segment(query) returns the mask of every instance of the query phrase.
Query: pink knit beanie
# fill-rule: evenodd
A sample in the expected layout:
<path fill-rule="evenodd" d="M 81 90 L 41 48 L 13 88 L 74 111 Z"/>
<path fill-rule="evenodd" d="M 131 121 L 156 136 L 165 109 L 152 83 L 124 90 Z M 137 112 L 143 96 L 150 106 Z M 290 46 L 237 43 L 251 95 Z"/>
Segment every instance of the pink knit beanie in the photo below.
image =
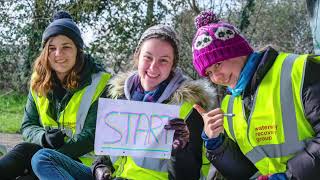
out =
<path fill-rule="evenodd" d="M 193 64 L 200 76 L 206 76 L 205 69 L 216 63 L 240 56 L 246 56 L 252 54 L 253 50 L 245 38 L 240 34 L 239 30 L 232 25 L 228 23 L 219 20 L 216 16 L 212 11 L 202 11 L 195 19 L 195 24 L 197 31 L 194 37 L 192 45 L 193 57 Z"/>

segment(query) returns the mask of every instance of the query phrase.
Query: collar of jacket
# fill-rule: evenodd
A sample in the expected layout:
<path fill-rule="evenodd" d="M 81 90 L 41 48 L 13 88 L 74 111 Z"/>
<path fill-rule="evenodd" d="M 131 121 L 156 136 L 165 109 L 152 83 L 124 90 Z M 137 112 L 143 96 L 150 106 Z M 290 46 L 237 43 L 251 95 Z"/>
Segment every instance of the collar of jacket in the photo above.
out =
<path fill-rule="evenodd" d="M 208 80 L 204 79 L 197 80 L 193 80 L 188 77 L 171 95 L 165 102 L 167 102 L 170 104 L 181 104 L 186 101 L 193 103 L 197 103 L 206 109 L 209 110 L 217 106 L 216 90 Z M 120 73 L 109 80 L 108 85 L 107 97 L 114 99 L 125 99 L 124 87 L 126 79 L 132 75 L 136 71 L 130 71 L 132 72 Z"/>
<path fill-rule="evenodd" d="M 262 58 L 260 62 L 257 67 L 256 71 L 255 71 L 250 83 L 247 85 L 243 93 L 243 99 L 248 96 L 254 94 L 258 86 L 266 74 L 272 66 L 279 53 L 274 49 L 270 46 L 269 46 L 260 51 L 261 52 L 264 54 L 260 57 Z"/>

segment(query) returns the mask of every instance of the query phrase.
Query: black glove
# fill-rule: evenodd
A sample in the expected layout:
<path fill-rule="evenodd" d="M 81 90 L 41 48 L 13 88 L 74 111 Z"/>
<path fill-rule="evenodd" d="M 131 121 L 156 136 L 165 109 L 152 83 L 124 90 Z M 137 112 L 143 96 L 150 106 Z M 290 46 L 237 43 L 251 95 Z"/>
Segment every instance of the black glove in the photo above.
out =
<path fill-rule="evenodd" d="M 95 171 L 94 175 L 95 179 L 96 180 L 111 180 L 112 178 L 112 174 L 111 170 L 105 165 L 101 164 L 99 165 L 97 165 Z"/>
<path fill-rule="evenodd" d="M 95 178 L 95 180 L 111 180 L 112 178 L 112 174 L 114 171 L 114 167 L 113 169 L 112 163 L 109 157 L 110 156 L 101 156 L 96 159 L 91 167 L 91 169 L 92 173 Z"/>
<path fill-rule="evenodd" d="M 175 155 L 177 151 L 184 149 L 188 143 L 189 142 L 190 134 L 189 130 L 186 123 L 185 123 L 183 119 L 176 118 L 171 120 L 169 120 L 167 125 L 165 125 L 164 129 L 169 130 L 175 130 L 174 135 L 172 149 L 172 155 Z"/>
<path fill-rule="evenodd" d="M 64 145 L 64 140 L 65 134 L 59 129 L 51 129 L 46 131 L 42 138 L 43 146 L 46 148 L 57 149 Z"/>

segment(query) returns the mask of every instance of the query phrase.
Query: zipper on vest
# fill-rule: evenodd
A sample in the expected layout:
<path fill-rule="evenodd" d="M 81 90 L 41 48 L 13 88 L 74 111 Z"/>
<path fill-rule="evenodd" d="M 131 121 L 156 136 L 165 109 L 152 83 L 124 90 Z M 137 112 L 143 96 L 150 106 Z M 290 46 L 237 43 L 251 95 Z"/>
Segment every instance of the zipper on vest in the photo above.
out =
<path fill-rule="evenodd" d="M 71 94 L 70 91 L 67 90 L 65 95 L 62 99 L 61 102 L 58 103 L 59 108 L 58 109 L 59 116 L 57 120 L 58 125 L 59 129 L 64 129 L 64 117 L 65 109 L 67 105 L 67 101 L 66 101 L 70 94 Z M 59 120 L 62 115 L 62 122 L 59 122 Z M 70 99 L 73 97 L 70 97 L 69 100 L 70 102 Z M 64 106 L 62 106 L 62 102 L 63 104 Z M 63 107 L 63 109 L 61 108 Z"/>
<path fill-rule="evenodd" d="M 57 109 L 59 114 L 58 115 L 60 116 L 58 116 L 56 121 L 58 125 L 59 130 L 60 128 L 60 122 L 59 121 L 60 117 L 61 113 L 60 115 L 61 108 L 61 104 L 59 101 L 57 104 Z"/>

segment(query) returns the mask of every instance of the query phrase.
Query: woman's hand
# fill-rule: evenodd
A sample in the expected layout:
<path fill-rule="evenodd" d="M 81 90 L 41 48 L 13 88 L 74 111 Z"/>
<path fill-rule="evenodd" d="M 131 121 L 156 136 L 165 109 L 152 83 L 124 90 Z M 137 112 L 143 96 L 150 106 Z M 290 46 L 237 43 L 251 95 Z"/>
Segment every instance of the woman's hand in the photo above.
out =
<path fill-rule="evenodd" d="M 56 149 L 57 149 L 64 145 L 64 137 L 66 136 L 62 131 L 61 129 L 51 129 L 46 131 L 42 138 L 43 146 L 47 148 Z"/>
<path fill-rule="evenodd" d="M 190 137 L 190 133 L 186 123 L 185 123 L 183 119 L 176 118 L 171 120 L 169 120 L 167 125 L 165 125 L 164 129 L 169 130 L 175 130 L 174 135 L 172 147 L 172 153 L 174 156 L 176 152 L 185 148 L 189 141 Z"/>
<path fill-rule="evenodd" d="M 219 108 L 217 108 L 208 112 L 207 112 L 200 106 L 196 104 L 196 105 L 192 106 L 202 115 L 202 117 L 204 124 L 204 131 L 206 135 L 207 135 L 209 139 L 218 137 L 220 133 L 223 133 L 224 131 L 223 122 L 224 112 Z"/>
<path fill-rule="evenodd" d="M 91 170 L 95 180 L 108 180 L 112 179 L 112 174 L 115 170 L 113 167 L 111 160 L 109 156 L 99 156 L 93 163 L 91 167 Z"/>
<path fill-rule="evenodd" d="M 105 165 L 100 165 L 96 167 L 94 175 L 95 179 L 96 180 L 111 180 L 112 178 L 112 173 L 110 169 Z"/>

